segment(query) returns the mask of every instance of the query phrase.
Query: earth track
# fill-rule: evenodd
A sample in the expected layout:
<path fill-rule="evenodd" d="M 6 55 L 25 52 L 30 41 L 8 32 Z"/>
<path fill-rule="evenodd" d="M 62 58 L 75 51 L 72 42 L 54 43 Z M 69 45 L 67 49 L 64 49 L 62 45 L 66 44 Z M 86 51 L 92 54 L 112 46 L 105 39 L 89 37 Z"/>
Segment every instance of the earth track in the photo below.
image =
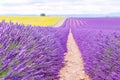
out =
<path fill-rule="evenodd" d="M 90 80 L 90 79 L 86 73 L 85 74 L 84 68 L 84 64 L 82 58 L 81 53 L 74 39 L 72 34 L 71 29 L 70 29 L 68 37 L 67 46 L 67 50 L 68 50 L 66 54 L 65 52 L 65 58 L 66 64 L 65 62 L 65 67 L 62 68 L 60 72 L 60 78 L 61 76 L 60 80 Z M 72 25 L 76 25 L 77 24 L 74 24 L 78 22 L 73 22 L 73 20 L 69 20 L 70 23 L 68 24 Z"/>

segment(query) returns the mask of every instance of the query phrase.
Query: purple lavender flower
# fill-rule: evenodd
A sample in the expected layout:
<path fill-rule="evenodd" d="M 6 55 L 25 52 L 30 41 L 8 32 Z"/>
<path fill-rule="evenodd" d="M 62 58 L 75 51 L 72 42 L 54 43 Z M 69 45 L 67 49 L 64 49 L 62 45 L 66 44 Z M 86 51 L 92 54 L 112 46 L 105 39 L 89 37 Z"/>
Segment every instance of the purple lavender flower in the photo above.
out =
<path fill-rule="evenodd" d="M 89 75 L 92 80 L 120 80 L 120 46 L 120 34 L 119 29 L 120 23 L 119 25 L 120 19 L 120 18 L 118 19 L 111 18 L 107 19 L 103 18 L 84 18 L 80 19 L 73 19 L 73 23 L 75 21 L 80 22 L 79 24 L 75 24 L 71 25 L 73 36 L 74 34 L 74 38 L 77 43 L 79 48 L 82 53 L 82 57 L 84 61 L 84 65 L 86 73 Z"/>
<path fill-rule="evenodd" d="M 52 79 L 57 80 L 59 79 L 59 71 L 64 65 L 64 53 L 67 51 L 66 46 L 67 37 L 69 29 L 62 26 L 58 28 L 46 27 L 35 27 L 30 26 L 24 27 L 24 25 L 18 24 L 14 24 L 11 22 L 7 23 L 4 21 L 0 23 L 0 79 L 7 80 L 54 80 Z M 64 30 L 61 34 L 60 30 L 61 31 Z"/>

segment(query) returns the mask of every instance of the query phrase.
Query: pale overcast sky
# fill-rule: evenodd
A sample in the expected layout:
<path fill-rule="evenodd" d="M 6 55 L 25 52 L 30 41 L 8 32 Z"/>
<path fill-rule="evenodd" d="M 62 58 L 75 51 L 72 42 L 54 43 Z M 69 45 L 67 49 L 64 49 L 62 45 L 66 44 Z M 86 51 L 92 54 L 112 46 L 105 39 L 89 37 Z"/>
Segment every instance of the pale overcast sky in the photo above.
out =
<path fill-rule="evenodd" d="M 69 14 L 103 14 L 116 13 L 120 13 L 120 0 L 0 0 L 0 15 L 12 14 L 29 15 L 33 14 L 34 15 L 39 15 L 41 13 L 45 13 L 49 15 L 54 14 L 58 15 Z"/>

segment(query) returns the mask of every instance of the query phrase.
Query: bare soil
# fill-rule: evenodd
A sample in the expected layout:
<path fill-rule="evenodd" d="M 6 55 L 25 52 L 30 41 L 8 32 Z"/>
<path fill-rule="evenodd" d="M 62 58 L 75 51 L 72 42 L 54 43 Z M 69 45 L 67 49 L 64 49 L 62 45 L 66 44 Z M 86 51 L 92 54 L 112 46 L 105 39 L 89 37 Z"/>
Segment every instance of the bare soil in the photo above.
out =
<path fill-rule="evenodd" d="M 65 61 L 67 61 L 65 65 L 66 66 L 62 68 L 60 72 L 60 78 L 61 76 L 60 80 L 90 80 L 90 79 L 87 75 L 84 70 L 83 61 L 81 56 L 81 52 L 80 52 L 78 47 L 76 43 L 75 42 L 75 41 L 71 32 L 70 32 L 68 36 L 67 46 L 68 52 L 67 52 L 65 57 Z"/>

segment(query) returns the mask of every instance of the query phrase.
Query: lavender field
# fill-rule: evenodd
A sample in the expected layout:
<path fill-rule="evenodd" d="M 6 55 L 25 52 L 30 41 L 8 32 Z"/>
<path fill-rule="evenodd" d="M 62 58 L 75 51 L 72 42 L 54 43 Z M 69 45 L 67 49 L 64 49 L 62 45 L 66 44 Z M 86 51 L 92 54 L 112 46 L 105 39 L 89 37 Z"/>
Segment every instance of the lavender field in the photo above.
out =
<path fill-rule="evenodd" d="M 120 58 L 119 60 L 120 54 L 119 52 L 120 48 L 120 31 L 119 33 L 120 27 L 120 18 L 81 18 L 83 19 L 77 18 L 79 19 L 73 19 L 71 20 L 75 21 L 71 28 L 72 28 L 72 32 L 75 40 L 78 45 L 79 48 L 82 53 L 82 57 L 84 62 L 85 71 L 89 76 L 91 79 L 92 80 L 120 80 Z"/>
<path fill-rule="evenodd" d="M 24 25 L 16 24 L 15 25 L 12 23 L 7 23 L 3 21 L 3 22 L 0 23 L 0 80 L 54 80 L 58 80 L 59 78 L 58 74 L 60 69 L 64 66 L 64 54 L 67 50 L 66 48 L 66 44 L 68 32 L 68 28 L 64 26 L 64 25 L 58 28 L 46 27 L 42 27 L 33 26 L 35 27 L 30 26 L 24 27 Z"/>
<path fill-rule="evenodd" d="M 120 80 L 120 27 L 120 18 L 67 18 L 62 25 L 58 27 L 50 26 L 49 27 L 31 26 L 32 25 L 25 26 L 22 24 L 17 24 L 19 23 L 14 24 L 11 22 L 6 22 L 4 21 L 0 22 L 0 80 Z M 69 50 L 70 50 L 67 44 L 69 39 L 68 37 L 71 32 L 74 39 L 70 41 L 75 41 L 79 49 L 81 55 L 80 59 L 84 61 L 83 62 L 82 64 L 84 68 L 83 71 L 85 71 L 85 74 L 89 76 L 89 79 L 86 79 L 86 77 L 80 78 L 73 77 L 68 79 L 68 78 L 63 79 L 60 75 L 60 73 L 61 69 L 65 67 L 67 62 L 70 60 L 66 60 L 65 56 L 69 54 Z M 73 71 L 79 68 L 81 66 L 77 66 L 75 67 L 69 67 L 72 68 L 68 70 L 73 70 Z M 81 71 L 78 71 L 73 74 L 81 73 L 80 74 L 76 76 L 78 77 L 82 75 Z M 71 51 L 71 55 L 76 55 L 76 54 Z M 67 72 L 61 74 L 66 74 L 69 75 L 70 73 L 68 74 Z M 71 46 L 75 46 L 73 45 L 68 45 Z M 75 47 L 74 51 L 77 48 Z M 75 58 L 71 59 L 74 60 Z M 74 64 L 77 65 L 79 64 Z"/>

